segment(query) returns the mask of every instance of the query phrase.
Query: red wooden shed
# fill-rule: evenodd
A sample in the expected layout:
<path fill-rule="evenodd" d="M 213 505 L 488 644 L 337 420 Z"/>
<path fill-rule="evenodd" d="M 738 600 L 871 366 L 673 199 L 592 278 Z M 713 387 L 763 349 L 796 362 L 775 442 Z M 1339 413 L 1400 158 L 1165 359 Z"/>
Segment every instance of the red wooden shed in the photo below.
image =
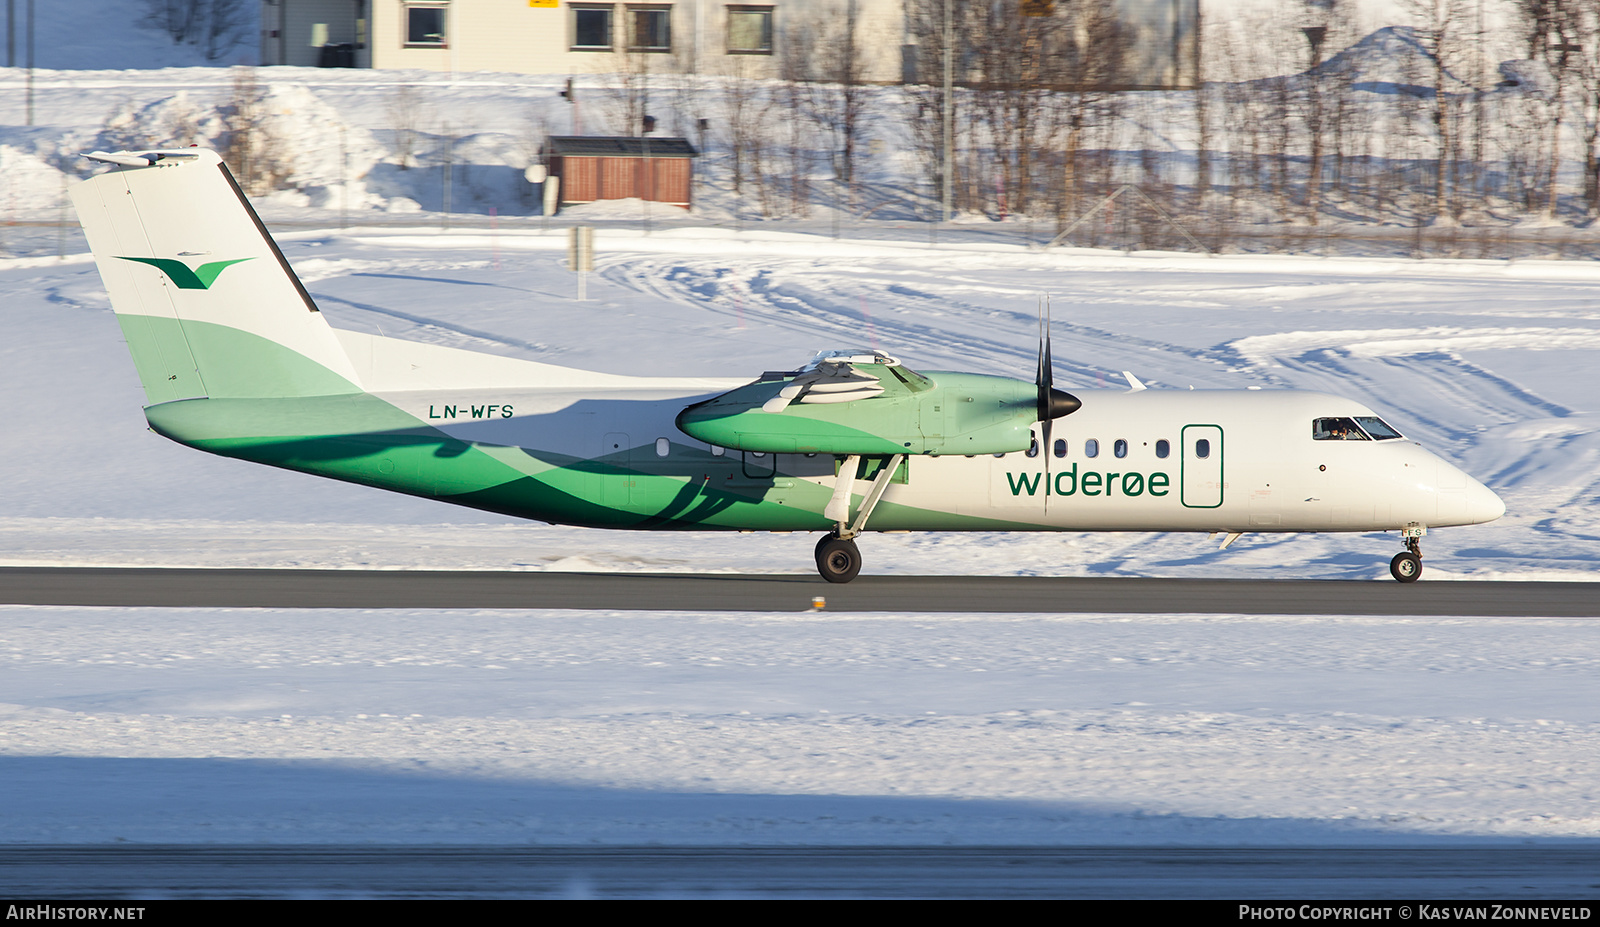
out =
<path fill-rule="evenodd" d="M 608 199 L 638 198 L 687 208 L 691 207 L 692 163 L 699 152 L 684 138 L 616 137 L 550 137 L 545 151 L 551 176 L 560 178 L 559 199 L 562 206 Z"/>

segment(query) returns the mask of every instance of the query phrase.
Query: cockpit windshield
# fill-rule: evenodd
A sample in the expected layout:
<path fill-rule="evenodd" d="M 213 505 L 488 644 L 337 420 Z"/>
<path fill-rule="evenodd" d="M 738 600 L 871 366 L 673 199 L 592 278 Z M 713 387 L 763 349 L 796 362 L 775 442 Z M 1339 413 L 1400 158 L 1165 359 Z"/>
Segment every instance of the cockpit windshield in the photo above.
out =
<path fill-rule="evenodd" d="M 1403 436 L 1380 418 L 1373 416 L 1359 416 L 1354 419 L 1372 438 L 1379 441 L 1402 438 Z"/>
<path fill-rule="evenodd" d="M 1313 439 L 1320 441 L 1363 441 L 1370 440 L 1351 417 L 1327 417 L 1315 419 L 1313 423 Z"/>
<path fill-rule="evenodd" d="M 1376 416 L 1360 416 L 1356 417 L 1326 417 L 1313 420 L 1313 439 L 1320 441 L 1334 441 L 1341 440 L 1350 441 L 1385 440 L 1401 438 L 1400 434 Z"/>

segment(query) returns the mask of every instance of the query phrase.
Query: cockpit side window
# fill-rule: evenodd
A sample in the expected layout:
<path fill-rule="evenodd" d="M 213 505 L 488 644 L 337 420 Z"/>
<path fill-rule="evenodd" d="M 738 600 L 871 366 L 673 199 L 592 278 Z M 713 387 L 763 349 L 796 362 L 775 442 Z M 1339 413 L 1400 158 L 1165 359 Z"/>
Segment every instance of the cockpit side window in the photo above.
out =
<path fill-rule="evenodd" d="M 1354 419 L 1363 430 L 1374 439 L 1379 441 L 1403 438 L 1401 434 L 1381 419 L 1375 416 L 1359 416 Z"/>
<path fill-rule="evenodd" d="M 1327 417 L 1313 419 L 1313 440 L 1324 441 L 1335 441 L 1339 440 L 1360 441 L 1371 440 L 1351 417 Z"/>

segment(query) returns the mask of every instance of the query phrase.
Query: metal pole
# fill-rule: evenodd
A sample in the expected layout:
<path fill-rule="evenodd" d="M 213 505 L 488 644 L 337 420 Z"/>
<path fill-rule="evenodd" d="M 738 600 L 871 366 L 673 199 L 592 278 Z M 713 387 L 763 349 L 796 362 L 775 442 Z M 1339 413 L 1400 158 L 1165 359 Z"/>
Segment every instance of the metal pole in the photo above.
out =
<path fill-rule="evenodd" d="M 7 0 L 7 68 L 15 67 L 16 62 L 15 33 L 15 6 L 16 0 Z"/>
<path fill-rule="evenodd" d="M 34 23 L 34 0 L 28 0 L 27 17 L 26 51 L 27 59 L 26 104 L 26 124 L 30 126 L 34 125 L 34 66 L 35 62 Z"/>
<path fill-rule="evenodd" d="M 58 260 L 64 260 L 66 227 L 65 214 L 65 208 L 68 198 L 68 165 L 65 158 L 61 158 L 58 163 L 61 170 L 61 190 L 58 202 L 57 234 L 58 254 Z"/>
<path fill-rule="evenodd" d="M 340 230 L 347 229 L 347 210 L 349 190 L 348 153 L 345 126 L 341 123 L 340 127 L 341 159 Z"/>
<path fill-rule="evenodd" d="M 445 162 L 443 166 L 442 191 L 442 205 L 443 209 L 442 226 L 444 230 L 449 228 L 451 208 L 451 190 L 453 179 L 453 138 L 451 125 L 446 124 L 444 128 L 445 140 Z"/>
<path fill-rule="evenodd" d="M 947 221 L 952 218 L 953 126 L 953 0 L 944 0 L 944 26 L 943 143 L 942 209 L 940 221 Z"/>

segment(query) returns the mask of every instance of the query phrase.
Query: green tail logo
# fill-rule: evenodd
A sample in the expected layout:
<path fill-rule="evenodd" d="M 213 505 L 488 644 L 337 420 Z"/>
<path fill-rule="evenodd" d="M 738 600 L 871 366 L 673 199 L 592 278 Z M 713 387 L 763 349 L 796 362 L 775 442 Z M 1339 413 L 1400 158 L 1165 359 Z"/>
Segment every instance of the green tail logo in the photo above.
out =
<path fill-rule="evenodd" d="M 203 264 L 193 270 L 179 260 L 173 259 L 117 256 L 118 259 L 147 264 L 164 272 L 178 288 L 208 290 L 223 270 L 229 266 L 253 259 L 248 258 L 220 261 Z"/>

